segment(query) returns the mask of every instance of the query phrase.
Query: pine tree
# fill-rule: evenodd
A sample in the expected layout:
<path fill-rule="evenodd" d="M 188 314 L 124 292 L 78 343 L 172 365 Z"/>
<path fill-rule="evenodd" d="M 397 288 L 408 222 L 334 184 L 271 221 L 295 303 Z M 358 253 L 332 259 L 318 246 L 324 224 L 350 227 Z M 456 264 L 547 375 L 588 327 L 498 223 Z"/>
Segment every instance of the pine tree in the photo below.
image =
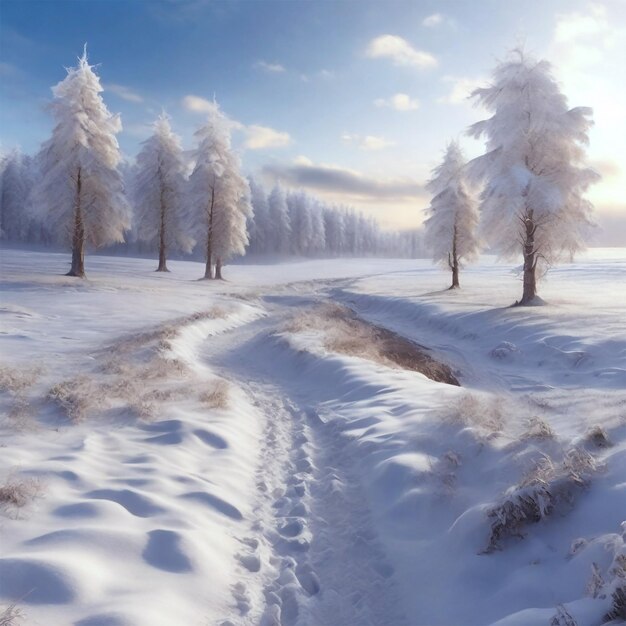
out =
<path fill-rule="evenodd" d="M 467 178 L 464 158 L 458 143 L 453 141 L 449 143 L 442 163 L 433 170 L 431 179 L 426 188 L 434 195 L 426 211 L 428 216 L 424 223 L 426 243 L 431 251 L 435 262 L 446 263 L 452 272 L 452 280 L 451 289 L 459 287 L 459 269 L 463 261 L 471 261 L 478 256 L 479 244 L 476 234 L 479 218 L 476 202 L 472 194 Z"/>
<path fill-rule="evenodd" d="M 249 197 L 250 192 L 247 180 L 241 175 L 239 158 L 232 149 L 230 136 L 233 123 L 220 111 L 218 104 L 214 101 L 207 124 L 194 133 L 199 143 L 193 154 L 195 166 L 189 180 L 189 195 L 190 209 L 195 239 L 204 245 L 206 258 L 205 279 L 213 278 L 213 262 L 215 262 L 215 278 L 222 279 L 222 265 L 233 256 L 244 254 L 248 239 L 246 226 L 248 217 L 252 214 Z"/>
<path fill-rule="evenodd" d="M 66 78 L 53 88 L 54 101 L 49 105 L 56 122 L 51 138 L 43 145 L 39 155 L 40 179 L 36 188 L 35 207 L 43 212 L 44 224 L 56 240 L 72 245 L 72 263 L 68 276 L 84 277 L 84 252 L 86 242 L 97 246 L 123 241 L 125 232 L 130 226 L 130 210 L 125 197 L 122 178 L 117 168 L 121 160 L 119 148 L 115 135 L 121 130 L 121 119 L 108 111 L 100 95 L 103 90 L 98 77 L 89 64 L 86 49 L 76 68 L 69 69 Z"/>
<path fill-rule="evenodd" d="M 510 258 L 522 252 L 524 263 L 522 306 L 531 303 L 536 297 L 537 267 L 545 267 L 577 252 L 585 247 L 584 236 L 593 207 L 584 196 L 586 190 L 599 176 L 584 163 L 592 110 L 584 107 L 570 109 L 553 76 L 549 62 L 536 60 L 515 49 L 510 60 L 500 63 L 494 71 L 492 84 L 473 93 L 475 100 L 492 113 L 491 117 L 470 127 L 467 133 L 476 138 L 486 137 L 486 153 L 469 164 L 473 179 L 485 183 L 481 198 L 482 232 L 489 245 L 502 256 Z"/>
<path fill-rule="evenodd" d="M 183 200 L 185 167 L 180 139 L 173 133 L 167 116 L 163 114 L 154 122 L 154 134 L 143 143 L 143 147 L 137 158 L 137 164 L 134 172 L 133 191 L 137 238 L 157 247 L 159 252 L 158 271 L 167 272 L 167 253 L 171 250 L 190 252 L 193 247 L 193 239 L 188 235 L 189 226 Z"/>
<path fill-rule="evenodd" d="M 271 233 L 269 222 L 269 209 L 267 195 L 263 187 L 254 178 L 250 177 L 249 182 L 253 214 L 249 220 L 250 251 L 256 254 L 260 254 L 269 252 Z"/>
<path fill-rule="evenodd" d="M 288 254 L 291 249 L 291 238 L 292 230 L 285 192 L 280 185 L 276 185 L 271 192 L 268 200 L 269 210 L 269 220 L 272 230 L 272 251 L 276 254 Z"/>
<path fill-rule="evenodd" d="M 22 154 L 18 148 L 3 156 L 0 177 L 0 233 L 3 238 L 14 241 L 26 241 L 33 235 L 33 219 L 29 212 L 29 198 L 34 178 L 34 168 L 33 159 L 27 155 Z"/>

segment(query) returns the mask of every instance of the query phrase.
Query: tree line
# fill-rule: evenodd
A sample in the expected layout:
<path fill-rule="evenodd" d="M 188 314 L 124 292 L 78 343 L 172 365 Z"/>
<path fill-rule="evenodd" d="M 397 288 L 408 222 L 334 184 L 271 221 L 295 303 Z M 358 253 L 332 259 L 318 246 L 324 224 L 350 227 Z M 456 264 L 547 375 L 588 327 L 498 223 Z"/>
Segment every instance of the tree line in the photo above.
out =
<path fill-rule="evenodd" d="M 205 278 L 221 278 L 223 263 L 242 254 L 323 256 L 364 255 L 419 257 L 426 248 L 435 262 L 446 264 L 452 273 L 451 289 L 460 287 L 459 271 L 485 248 L 506 259 L 523 258 L 523 292 L 519 304 L 531 304 L 537 296 L 537 281 L 551 265 L 583 249 L 593 207 L 584 194 L 599 177 L 585 162 L 592 111 L 585 107 L 569 108 L 548 63 L 516 50 L 495 68 L 490 84 L 473 92 L 472 96 L 491 116 L 470 126 L 466 134 L 485 141 L 485 153 L 467 163 L 457 142 L 451 141 L 426 187 L 432 195 L 422 230 L 383 232 L 376 221 L 348 208 L 330 204 L 301 191 L 286 191 L 279 185 L 268 191 L 257 181 L 243 177 L 240 161 L 230 142 L 233 124 L 214 100 L 205 123 L 195 134 L 196 144 L 189 161 L 165 114 L 154 122 L 152 136 L 144 142 L 133 167 L 123 163 L 116 136 L 121 129 L 120 117 L 109 112 L 101 96 L 102 88 L 85 52 L 78 63 L 54 89 L 50 108 L 56 123 L 51 136 L 34 158 L 15 151 L 1 159 L 0 226 L 2 236 L 12 240 L 60 242 L 72 249 L 71 276 L 84 276 L 84 247 L 141 242 L 158 253 L 158 271 L 167 271 L 168 253 L 194 253 L 205 258 Z"/>
<path fill-rule="evenodd" d="M 124 162 L 115 136 L 121 131 L 120 117 L 109 112 L 101 95 L 103 89 L 85 51 L 78 63 L 54 89 L 50 109 L 56 123 L 51 135 L 34 158 L 15 150 L 2 156 L 0 175 L 0 234 L 7 240 L 63 244 L 72 249 L 70 276 L 85 276 L 85 248 L 141 244 L 158 255 L 157 271 L 167 271 L 168 255 L 194 253 L 205 258 L 205 279 L 222 278 L 223 263 L 243 254 L 322 256 L 364 255 L 418 256 L 421 240 L 416 232 L 384 233 L 376 221 L 348 208 L 331 205 L 303 192 L 286 192 L 279 184 L 268 193 L 259 182 L 244 177 L 238 155 L 231 146 L 232 123 L 214 100 L 209 109 L 206 123 L 196 131 L 193 151 L 185 152 L 165 113 L 154 122 L 151 136 L 144 142 L 133 166 Z"/>

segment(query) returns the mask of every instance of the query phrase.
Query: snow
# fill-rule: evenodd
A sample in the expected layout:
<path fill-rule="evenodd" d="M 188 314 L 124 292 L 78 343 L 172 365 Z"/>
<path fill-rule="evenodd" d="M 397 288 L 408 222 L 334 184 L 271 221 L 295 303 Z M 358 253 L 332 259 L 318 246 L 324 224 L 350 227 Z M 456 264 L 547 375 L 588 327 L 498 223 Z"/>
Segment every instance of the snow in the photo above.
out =
<path fill-rule="evenodd" d="M 448 273 L 422 260 L 343 259 L 225 267 L 226 282 L 201 281 L 202 263 L 170 261 L 170 274 L 154 273 L 154 260 L 89 256 L 86 281 L 64 277 L 68 255 L 3 248 L 0 349 L 3 363 L 1 483 L 34 480 L 38 493 L 24 506 L 1 506 L 0 605 L 17 602 L 28 624 L 54 626 L 209 624 L 283 626 L 546 625 L 557 613 L 571 616 L 579 626 L 601 625 L 619 581 L 626 515 L 626 249 L 594 249 L 575 263 L 554 269 L 540 286 L 544 306 L 510 308 L 520 287 L 513 268 L 485 257 L 462 273 L 462 290 L 447 291 Z M 421 374 L 333 350 L 321 329 L 299 327 L 293 318 L 331 300 L 349 306 L 362 318 L 417 342 L 454 369 L 462 387 L 433 382 Z M 518 527 L 524 538 L 502 534 L 489 551 L 495 507 L 540 492 L 541 520 Z M 605 432 L 611 445 L 588 435 L 595 426 Z M 76 422 L 64 414 L 71 400 Z M 590 586 L 595 564 L 601 580 Z"/>

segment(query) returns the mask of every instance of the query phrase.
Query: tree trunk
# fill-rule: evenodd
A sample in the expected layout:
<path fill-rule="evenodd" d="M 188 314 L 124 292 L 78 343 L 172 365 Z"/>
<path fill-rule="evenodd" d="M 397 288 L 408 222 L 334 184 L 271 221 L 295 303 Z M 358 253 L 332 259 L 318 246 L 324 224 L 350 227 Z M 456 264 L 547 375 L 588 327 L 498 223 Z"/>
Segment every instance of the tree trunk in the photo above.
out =
<path fill-rule="evenodd" d="M 533 217 L 533 212 L 531 209 L 525 219 L 525 235 L 523 249 L 524 262 L 523 277 L 523 295 L 519 305 L 526 305 L 532 302 L 535 298 L 537 294 L 536 289 L 536 267 L 537 261 L 534 238 L 537 226 L 534 222 Z"/>
<path fill-rule="evenodd" d="M 452 283 L 450 289 L 460 288 L 459 279 L 459 265 L 457 247 L 457 228 L 455 224 L 453 231 L 452 253 L 448 255 L 448 261 L 452 274 Z"/>
<path fill-rule="evenodd" d="M 215 190 L 213 186 L 212 190 L 211 201 L 208 212 L 208 224 L 206 248 L 206 263 L 204 279 L 213 279 L 212 256 L 213 222 L 213 213 L 215 197 Z"/>
<path fill-rule="evenodd" d="M 165 231 L 165 208 L 163 200 L 163 194 L 161 191 L 160 204 L 160 218 L 159 241 L 159 263 L 156 272 L 167 272 L 169 271 L 166 264 L 166 254 Z"/>
<path fill-rule="evenodd" d="M 215 272 L 215 279 L 222 280 L 223 280 L 222 271 L 222 262 L 220 257 L 217 257 L 216 261 Z"/>
<path fill-rule="evenodd" d="M 85 234 L 81 203 L 81 191 L 82 187 L 81 170 L 79 167 L 76 184 L 76 192 L 73 235 L 72 236 L 72 257 L 71 270 L 65 275 L 84 278 L 85 274 L 84 265 L 84 256 Z"/>
<path fill-rule="evenodd" d="M 204 278 L 207 279 L 213 279 L 212 255 L 211 246 L 211 242 L 210 237 L 207 237 L 207 241 L 206 262 Z"/>

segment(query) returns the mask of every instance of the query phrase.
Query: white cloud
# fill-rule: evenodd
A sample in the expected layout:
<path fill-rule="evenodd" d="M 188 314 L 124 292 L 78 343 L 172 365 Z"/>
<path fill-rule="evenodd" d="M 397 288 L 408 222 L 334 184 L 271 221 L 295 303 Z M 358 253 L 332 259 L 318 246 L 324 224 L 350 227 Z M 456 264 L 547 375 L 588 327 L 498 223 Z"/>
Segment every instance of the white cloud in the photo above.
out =
<path fill-rule="evenodd" d="M 619 78 L 623 75 L 623 60 L 626 56 L 626 27 L 624 5 L 619 3 L 591 3 L 576 11 L 557 15 L 551 43 L 545 56 L 554 63 L 554 71 L 571 106 L 589 106 L 593 108 L 595 125 L 590 132 L 589 156 L 594 161 L 608 162 L 617 159 L 615 137 L 626 136 L 626 93 Z M 598 206 L 617 206 L 614 198 L 621 198 L 626 184 L 626 172 L 608 173 L 604 170 L 604 178 L 590 189 L 589 198 Z M 624 204 L 620 203 L 622 212 Z"/>
<path fill-rule="evenodd" d="M 558 16 L 554 36 L 555 42 L 559 44 L 568 43 L 577 43 L 585 39 L 591 44 L 591 39 L 597 43 L 597 36 L 604 37 L 608 36 L 613 39 L 614 34 L 609 23 L 606 9 L 603 5 L 597 4 L 593 4 L 589 6 L 589 13 L 584 13 L 576 12 Z"/>
<path fill-rule="evenodd" d="M 412 98 L 407 94 L 402 93 L 398 93 L 386 99 L 380 98 L 375 100 L 374 105 L 378 107 L 388 107 L 398 111 L 409 111 L 418 109 L 420 104 L 418 99 Z"/>
<path fill-rule="evenodd" d="M 458 77 L 450 76 L 444 76 L 441 80 L 451 86 L 449 91 L 445 96 L 438 98 L 437 102 L 456 105 L 468 102 L 468 98 L 475 89 L 486 85 L 489 82 L 483 78 Z"/>
<path fill-rule="evenodd" d="M 436 58 L 430 53 L 413 48 L 405 39 L 392 35 L 382 35 L 375 38 L 370 41 L 366 50 L 366 56 L 373 58 L 386 58 L 391 60 L 394 65 L 401 66 L 417 67 L 423 69 L 435 67 L 438 63 Z"/>
<path fill-rule="evenodd" d="M 343 133 L 341 138 L 344 142 L 355 145 L 361 150 L 372 151 L 381 150 L 396 145 L 396 142 L 388 140 L 383 137 L 371 135 L 362 136 L 358 134 Z"/>
<path fill-rule="evenodd" d="M 253 150 L 269 148 L 278 148 L 288 146 L 291 142 L 291 136 L 286 132 L 281 132 L 268 127 L 257 125 L 251 125 L 244 128 L 247 136 L 245 146 L 249 149 Z"/>
<path fill-rule="evenodd" d="M 215 107 L 214 103 L 204 98 L 193 95 L 188 95 L 183 98 L 182 103 L 184 108 L 189 111 L 197 113 L 210 113 L 214 111 Z"/>
<path fill-rule="evenodd" d="M 435 27 L 439 25 L 443 22 L 444 18 L 442 14 L 438 13 L 433 13 L 435 14 L 430 15 L 423 19 L 422 25 L 429 28 Z"/>
<path fill-rule="evenodd" d="M 303 155 L 298 155 L 294 160 L 294 165 L 299 166 L 307 167 L 308 166 L 313 166 L 313 161 L 307 157 Z"/>
<path fill-rule="evenodd" d="M 115 94 L 119 97 L 127 101 L 137 103 L 141 103 L 145 99 L 141 96 L 131 89 L 125 86 L 117 84 L 107 84 L 103 86 L 105 91 L 109 91 Z"/>
<path fill-rule="evenodd" d="M 254 65 L 255 68 L 258 68 L 270 73 L 281 73 L 286 71 L 286 68 L 282 64 L 276 63 L 270 63 L 263 60 L 258 60 Z"/>
<path fill-rule="evenodd" d="M 242 131 L 245 136 L 244 146 L 248 149 L 253 150 L 284 147 L 290 144 L 292 140 L 289 133 L 278 131 L 269 127 L 258 125 L 245 125 L 240 122 L 234 120 L 230 120 L 232 128 Z M 216 104 L 204 98 L 192 95 L 186 95 L 182 101 L 183 107 L 187 110 L 196 113 L 203 113 L 208 114 L 214 111 Z"/>

